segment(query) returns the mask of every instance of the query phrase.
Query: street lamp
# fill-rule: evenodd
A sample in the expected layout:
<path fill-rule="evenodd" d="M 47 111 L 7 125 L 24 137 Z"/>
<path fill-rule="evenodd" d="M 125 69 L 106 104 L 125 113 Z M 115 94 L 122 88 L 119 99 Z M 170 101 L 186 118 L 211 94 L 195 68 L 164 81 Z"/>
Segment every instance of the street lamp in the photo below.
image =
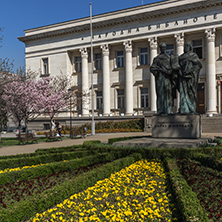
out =
<path fill-rule="evenodd" d="M 91 131 L 91 135 L 95 135 L 95 127 L 94 112 L 94 96 L 93 81 L 93 41 L 92 26 L 92 3 L 90 3 L 90 27 L 91 43 L 91 85 L 92 101 L 91 99 L 92 105 L 92 116 Z"/>
<path fill-rule="evenodd" d="M 71 103 L 72 102 L 71 99 L 72 94 L 71 94 L 73 91 L 73 89 L 71 88 L 69 88 L 68 91 L 70 93 L 70 138 L 72 138 L 72 116 Z"/>

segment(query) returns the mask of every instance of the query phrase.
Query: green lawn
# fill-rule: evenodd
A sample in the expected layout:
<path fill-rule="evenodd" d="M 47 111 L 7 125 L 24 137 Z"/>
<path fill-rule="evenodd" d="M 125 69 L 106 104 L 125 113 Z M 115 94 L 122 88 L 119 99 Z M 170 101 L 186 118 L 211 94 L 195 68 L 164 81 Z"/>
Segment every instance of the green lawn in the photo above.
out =
<path fill-rule="evenodd" d="M 1 140 L 0 147 L 7 146 L 19 145 L 19 142 L 17 138 L 2 138 Z M 46 138 L 45 137 L 41 137 L 37 140 L 39 144 L 39 142 L 46 142 Z M 70 138 L 68 137 L 63 137 L 62 139 L 64 140 Z"/>

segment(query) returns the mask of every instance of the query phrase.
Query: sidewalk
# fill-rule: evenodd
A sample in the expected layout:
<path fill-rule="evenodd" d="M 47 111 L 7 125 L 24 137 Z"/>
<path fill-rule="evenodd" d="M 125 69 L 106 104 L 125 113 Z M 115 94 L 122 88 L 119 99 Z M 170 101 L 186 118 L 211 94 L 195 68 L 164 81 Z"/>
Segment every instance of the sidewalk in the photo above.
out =
<path fill-rule="evenodd" d="M 35 152 L 35 150 L 43 148 L 62 147 L 76 145 L 81 145 L 85 141 L 95 140 L 99 140 L 103 143 L 107 143 L 109 138 L 129 137 L 138 136 L 149 136 L 152 134 L 145 132 L 133 132 L 129 133 L 113 133 L 101 134 L 97 134 L 93 136 L 88 136 L 85 138 L 73 139 L 69 139 L 61 141 L 49 142 L 43 142 L 36 144 L 19 145 L 15 146 L 0 147 L 0 156 L 8 155 L 12 155 L 26 153 L 31 153 Z M 222 137 L 222 133 L 203 133 L 201 138 L 215 138 L 213 137 L 218 136 Z"/>
<path fill-rule="evenodd" d="M 15 146 L 0 147 L 0 156 L 11 155 L 26 153 L 31 153 L 35 152 L 35 150 L 44 148 L 61 147 L 76 145 L 81 145 L 85 141 L 95 140 L 99 140 L 103 143 L 108 143 L 108 139 L 111 138 L 127 137 L 140 136 L 149 136 L 150 134 L 151 133 L 143 132 L 132 132 L 130 133 L 115 133 L 99 134 L 93 135 L 95 136 L 90 135 L 85 138 L 73 139 L 67 139 L 62 141 L 48 142 L 43 142 L 36 144 L 19 145 Z"/>

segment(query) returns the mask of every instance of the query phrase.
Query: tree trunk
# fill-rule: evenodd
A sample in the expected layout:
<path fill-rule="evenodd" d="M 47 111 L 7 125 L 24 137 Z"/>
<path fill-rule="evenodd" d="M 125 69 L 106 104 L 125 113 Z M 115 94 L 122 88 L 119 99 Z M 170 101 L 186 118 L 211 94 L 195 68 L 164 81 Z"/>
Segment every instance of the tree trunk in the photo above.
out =
<path fill-rule="evenodd" d="M 19 130 L 19 134 L 18 136 L 20 139 L 21 135 L 21 121 L 19 121 L 19 128 L 18 126 Z"/>
<path fill-rule="evenodd" d="M 28 137 L 28 133 L 27 124 L 27 120 L 25 118 L 25 131 L 26 137 Z"/>

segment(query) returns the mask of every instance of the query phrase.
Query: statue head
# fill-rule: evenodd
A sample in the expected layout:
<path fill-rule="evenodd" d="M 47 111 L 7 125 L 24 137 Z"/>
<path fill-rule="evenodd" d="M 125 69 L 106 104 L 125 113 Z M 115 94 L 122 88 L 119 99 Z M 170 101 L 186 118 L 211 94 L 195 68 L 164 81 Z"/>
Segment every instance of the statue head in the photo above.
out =
<path fill-rule="evenodd" d="M 186 53 L 190 51 L 192 51 L 192 46 L 190 42 L 186 42 L 184 45 L 184 52 Z"/>
<path fill-rule="evenodd" d="M 165 53 L 166 51 L 166 44 L 164 43 L 160 43 L 159 45 L 160 51 L 161 53 Z"/>

